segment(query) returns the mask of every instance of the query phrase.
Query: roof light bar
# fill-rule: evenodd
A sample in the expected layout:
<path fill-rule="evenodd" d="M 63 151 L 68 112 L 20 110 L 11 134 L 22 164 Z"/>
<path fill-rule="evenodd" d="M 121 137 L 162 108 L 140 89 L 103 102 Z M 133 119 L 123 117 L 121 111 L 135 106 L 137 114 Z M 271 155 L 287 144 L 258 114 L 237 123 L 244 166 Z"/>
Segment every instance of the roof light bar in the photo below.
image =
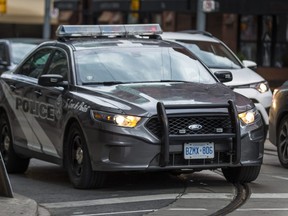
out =
<path fill-rule="evenodd" d="M 148 35 L 155 35 L 162 34 L 162 30 L 159 24 L 137 24 L 133 24 L 129 25 L 125 25 L 126 31 L 128 35 Z"/>
<path fill-rule="evenodd" d="M 57 28 L 56 32 L 56 36 L 59 37 L 80 37 L 87 36 L 85 37 L 93 36 L 97 36 L 101 35 L 101 31 L 99 26 L 95 25 L 61 25 Z"/>
<path fill-rule="evenodd" d="M 129 24 L 125 25 L 60 25 L 58 28 L 56 32 L 56 36 L 59 37 L 87 37 L 108 36 L 118 36 L 139 35 L 146 36 L 162 34 L 162 30 L 159 24 Z"/>

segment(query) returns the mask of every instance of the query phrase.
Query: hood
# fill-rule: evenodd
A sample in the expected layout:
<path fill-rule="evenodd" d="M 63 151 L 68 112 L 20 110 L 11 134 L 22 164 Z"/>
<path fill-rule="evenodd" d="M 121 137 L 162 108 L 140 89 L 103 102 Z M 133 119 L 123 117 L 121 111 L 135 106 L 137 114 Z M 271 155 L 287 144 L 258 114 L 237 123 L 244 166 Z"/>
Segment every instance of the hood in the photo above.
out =
<path fill-rule="evenodd" d="M 264 79 L 264 78 L 252 70 L 248 68 L 244 67 L 245 68 L 237 69 L 220 69 L 210 68 L 210 69 L 213 73 L 217 71 L 229 71 L 231 72 L 233 76 L 233 80 L 230 82 L 225 83 L 225 85 L 230 86 L 246 85 L 248 84 L 257 83 L 265 80 Z"/>
<path fill-rule="evenodd" d="M 163 102 L 165 105 L 186 104 L 227 104 L 227 100 L 237 100 L 236 105 L 239 106 L 245 106 L 250 103 L 250 100 L 237 94 L 227 87 L 220 83 L 211 84 L 191 83 L 142 83 L 140 84 L 124 84 L 109 86 L 85 87 L 85 89 L 89 91 L 94 95 L 92 92 L 97 92 L 97 101 L 101 96 L 101 101 L 105 101 L 106 105 L 110 103 L 109 109 L 116 108 L 127 114 L 138 115 L 152 115 L 156 114 L 156 106 L 159 101 Z M 103 107 L 101 108 L 105 110 L 107 108 Z"/>

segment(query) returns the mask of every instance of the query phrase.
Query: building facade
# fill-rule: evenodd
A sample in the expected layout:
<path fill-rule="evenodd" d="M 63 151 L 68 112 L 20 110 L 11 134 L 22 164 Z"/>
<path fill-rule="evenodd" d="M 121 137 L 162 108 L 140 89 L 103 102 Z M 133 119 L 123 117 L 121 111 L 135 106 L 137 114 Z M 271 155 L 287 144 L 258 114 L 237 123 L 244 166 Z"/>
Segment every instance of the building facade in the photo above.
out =
<path fill-rule="evenodd" d="M 205 30 L 224 41 L 241 59 L 247 59 L 255 61 L 258 65 L 257 72 L 269 81 L 272 88 L 279 86 L 288 79 L 288 4 L 287 0 L 255 0 L 251 1 L 247 0 L 25 0 L 8 0 L 7 15 L 0 15 L 0 28 L 4 30 L 0 32 L 0 37 L 42 37 L 42 31 L 44 11 L 44 2 L 49 1 L 51 4 L 51 38 L 53 38 L 55 30 L 59 24 L 109 24 L 132 23 L 159 23 L 162 27 L 164 31 L 178 31 L 190 29 L 196 29 L 197 19 L 199 19 L 199 9 L 205 12 L 205 19 L 204 26 Z"/>

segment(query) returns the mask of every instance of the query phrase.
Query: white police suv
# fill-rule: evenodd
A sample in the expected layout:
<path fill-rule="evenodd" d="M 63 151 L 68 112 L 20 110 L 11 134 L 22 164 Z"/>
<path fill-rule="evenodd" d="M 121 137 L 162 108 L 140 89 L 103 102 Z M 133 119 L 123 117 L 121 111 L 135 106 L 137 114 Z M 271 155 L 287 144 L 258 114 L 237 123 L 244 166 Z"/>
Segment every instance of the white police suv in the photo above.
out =
<path fill-rule="evenodd" d="M 256 63 L 246 60 L 240 61 L 238 58 L 224 43 L 207 32 L 196 31 L 176 32 L 165 32 L 160 36 L 166 40 L 170 40 L 179 42 L 191 51 L 202 61 L 207 65 L 212 72 L 223 71 L 230 71 L 234 77 L 232 81 L 224 83 L 235 91 L 251 99 L 255 104 L 262 117 L 265 124 L 265 134 L 267 133 L 269 122 L 269 116 L 268 116 L 272 101 L 272 93 L 266 80 L 254 71 L 256 66 Z"/>

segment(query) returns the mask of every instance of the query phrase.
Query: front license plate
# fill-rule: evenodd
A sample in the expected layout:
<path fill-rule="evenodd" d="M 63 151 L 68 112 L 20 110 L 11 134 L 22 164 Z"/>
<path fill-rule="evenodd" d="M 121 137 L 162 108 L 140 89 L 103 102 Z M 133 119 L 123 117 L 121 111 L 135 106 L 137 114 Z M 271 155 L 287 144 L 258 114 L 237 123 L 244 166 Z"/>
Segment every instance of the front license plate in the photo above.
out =
<path fill-rule="evenodd" d="M 214 143 L 212 142 L 206 142 L 204 143 L 185 143 L 184 146 L 184 158 L 187 159 L 201 159 L 214 158 Z"/>

